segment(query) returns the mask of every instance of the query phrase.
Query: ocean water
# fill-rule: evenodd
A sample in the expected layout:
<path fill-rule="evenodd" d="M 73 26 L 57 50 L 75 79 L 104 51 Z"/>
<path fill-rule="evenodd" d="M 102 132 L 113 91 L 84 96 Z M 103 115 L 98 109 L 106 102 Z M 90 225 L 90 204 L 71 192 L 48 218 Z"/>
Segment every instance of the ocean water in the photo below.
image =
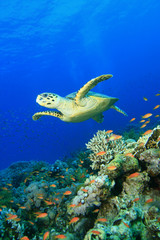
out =
<path fill-rule="evenodd" d="M 52 163 L 81 149 L 98 130 L 112 129 L 116 132 L 128 126 L 130 119 L 134 117 L 139 120 L 143 114 L 153 112 L 153 107 L 160 103 L 160 96 L 155 96 L 160 90 L 160 23 L 159 19 L 160 5 L 159 0 L 125 0 L 121 1 L 115 0 L 87 0 L 62 0 L 56 1 L 38 0 L 6 0 L 0 2 L 0 156 L 0 168 L 3 169 L 18 161 L 42 160 Z M 116 105 L 128 113 L 128 118 L 112 109 L 104 112 L 104 122 L 100 124 L 91 119 L 80 123 L 66 123 L 52 117 L 44 117 L 37 121 L 32 121 L 32 115 L 36 112 L 46 110 L 36 103 L 36 98 L 39 93 L 46 92 L 52 92 L 64 96 L 79 89 L 89 80 L 100 75 L 109 73 L 113 74 L 113 78 L 105 82 L 99 83 L 93 91 L 120 98 Z M 147 97 L 148 101 L 144 101 L 143 97 Z M 155 114 L 159 114 L 158 108 Z M 159 120 L 154 118 L 152 122 Z"/>

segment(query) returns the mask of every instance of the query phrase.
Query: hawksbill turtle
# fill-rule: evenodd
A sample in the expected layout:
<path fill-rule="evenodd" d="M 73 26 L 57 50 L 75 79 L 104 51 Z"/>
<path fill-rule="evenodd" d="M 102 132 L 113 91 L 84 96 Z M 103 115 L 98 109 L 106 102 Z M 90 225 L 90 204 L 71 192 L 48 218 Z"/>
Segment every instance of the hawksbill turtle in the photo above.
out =
<path fill-rule="evenodd" d="M 99 83 L 112 77 L 112 74 L 106 74 L 97 77 L 89 81 L 81 88 L 76 92 L 70 94 L 65 97 L 62 97 L 56 94 L 52 93 L 43 93 L 37 96 L 36 102 L 40 105 L 47 108 L 53 109 L 57 109 L 59 111 L 44 111 L 36 113 L 32 116 L 33 120 L 37 120 L 41 117 L 47 115 L 56 117 L 63 121 L 68 122 L 81 122 L 87 120 L 91 118 L 99 123 L 103 122 L 103 112 L 111 108 L 125 115 L 128 115 L 122 110 L 113 104 L 118 101 L 118 98 L 111 97 L 103 94 L 97 93 L 89 91 Z"/>

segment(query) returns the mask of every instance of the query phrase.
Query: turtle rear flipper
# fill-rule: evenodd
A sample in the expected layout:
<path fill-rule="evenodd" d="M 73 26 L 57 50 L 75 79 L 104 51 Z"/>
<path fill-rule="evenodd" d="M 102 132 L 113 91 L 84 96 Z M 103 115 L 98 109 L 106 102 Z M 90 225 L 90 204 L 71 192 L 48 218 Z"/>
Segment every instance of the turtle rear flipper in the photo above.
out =
<path fill-rule="evenodd" d="M 93 79 L 92 79 L 85 84 L 77 93 L 75 97 L 75 101 L 77 105 L 81 105 L 80 100 L 94 87 L 100 82 L 101 82 L 108 79 L 112 77 L 114 75 L 108 74 L 104 75 L 102 75 Z"/>
<path fill-rule="evenodd" d="M 97 115 L 96 114 L 93 118 L 92 116 L 92 119 L 99 123 L 102 123 L 104 119 L 104 117 L 102 113 L 101 113 Z"/>
<path fill-rule="evenodd" d="M 33 115 L 32 118 L 32 119 L 36 121 L 37 120 L 43 116 L 47 116 L 45 115 L 50 116 L 56 117 L 62 120 L 63 120 L 63 114 L 61 112 L 53 111 L 41 111 L 43 112 L 38 112 Z"/>
<path fill-rule="evenodd" d="M 124 111 L 118 107 L 114 105 L 112 106 L 111 107 L 111 108 L 121 113 L 126 116 L 128 116 L 128 114 Z"/>

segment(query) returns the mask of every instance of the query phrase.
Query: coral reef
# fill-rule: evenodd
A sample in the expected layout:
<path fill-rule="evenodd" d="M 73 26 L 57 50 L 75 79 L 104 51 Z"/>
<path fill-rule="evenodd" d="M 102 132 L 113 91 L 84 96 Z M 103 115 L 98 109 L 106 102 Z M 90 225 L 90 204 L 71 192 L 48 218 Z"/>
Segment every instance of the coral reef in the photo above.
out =
<path fill-rule="evenodd" d="M 160 126 L 158 126 L 144 134 L 137 139 L 126 139 L 119 135 L 113 134 L 112 131 L 98 131 L 87 145 L 87 150 L 80 151 L 64 161 L 57 160 L 54 164 L 49 164 L 45 162 L 21 162 L 13 164 L 7 169 L 0 172 L 0 239 L 6 239 L 21 240 L 24 236 L 34 240 L 38 239 L 43 240 L 46 233 L 49 235 L 48 239 L 89 240 L 149 240 L 160 239 L 160 147 L 159 143 L 160 137 Z M 134 133 L 128 135 L 134 138 Z"/>

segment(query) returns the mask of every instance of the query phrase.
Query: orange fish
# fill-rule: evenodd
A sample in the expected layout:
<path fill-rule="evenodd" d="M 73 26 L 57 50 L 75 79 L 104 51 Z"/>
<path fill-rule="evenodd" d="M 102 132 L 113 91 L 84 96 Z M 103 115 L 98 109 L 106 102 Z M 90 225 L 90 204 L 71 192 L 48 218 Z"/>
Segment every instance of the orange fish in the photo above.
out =
<path fill-rule="evenodd" d="M 99 211 L 99 209 L 96 209 L 92 212 L 94 213 L 98 213 Z"/>
<path fill-rule="evenodd" d="M 70 191 L 65 191 L 67 192 L 63 193 L 63 195 L 69 195 L 73 193 Z"/>
<path fill-rule="evenodd" d="M 96 153 L 96 156 L 102 156 L 107 153 L 105 151 L 101 151 L 101 152 Z"/>
<path fill-rule="evenodd" d="M 36 216 L 38 218 L 44 218 L 49 214 L 45 213 L 41 213 Z"/>
<path fill-rule="evenodd" d="M 81 189 L 81 191 L 85 192 L 89 192 L 88 191 L 87 189 Z"/>
<path fill-rule="evenodd" d="M 31 221 L 27 221 L 32 225 L 33 225 L 35 224 Z"/>
<path fill-rule="evenodd" d="M 114 170 L 118 168 L 115 166 L 108 166 L 108 168 L 107 166 L 108 170 Z"/>
<path fill-rule="evenodd" d="M 158 94 L 155 94 L 155 96 L 160 96 L 160 93 L 156 93 Z"/>
<path fill-rule="evenodd" d="M 138 197 L 134 199 L 133 202 L 139 201 L 140 197 L 139 199 Z"/>
<path fill-rule="evenodd" d="M 148 113 L 143 116 L 141 117 L 143 118 L 147 118 L 152 116 L 153 114 L 152 113 Z"/>
<path fill-rule="evenodd" d="M 158 141 L 160 141 L 160 135 L 157 140 Z"/>
<path fill-rule="evenodd" d="M 149 120 L 144 123 L 147 124 L 150 122 L 150 118 Z"/>
<path fill-rule="evenodd" d="M 144 146 L 144 143 L 142 141 L 139 145 L 140 147 Z"/>
<path fill-rule="evenodd" d="M 141 174 L 137 172 L 136 172 L 132 174 L 127 177 L 128 179 L 132 178 L 137 177 Z"/>
<path fill-rule="evenodd" d="M 75 207 L 77 205 L 73 204 L 70 204 L 69 207 Z"/>
<path fill-rule="evenodd" d="M 54 204 L 54 202 L 45 200 L 45 203 L 49 206 Z"/>
<path fill-rule="evenodd" d="M 131 227 L 126 223 L 122 221 L 125 226 L 129 228 Z"/>
<path fill-rule="evenodd" d="M 131 153 L 126 153 L 125 156 L 133 157 L 135 156 Z"/>
<path fill-rule="evenodd" d="M 139 128 L 142 128 L 146 127 L 146 124 L 144 124 Z"/>
<path fill-rule="evenodd" d="M 114 141 L 122 138 L 122 136 L 114 134 L 112 134 L 111 137 L 110 136 L 108 140 L 110 141 Z"/>
<path fill-rule="evenodd" d="M 149 100 L 145 97 L 142 98 L 146 101 L 147 101 Z"/>
<path fill-rule="evenodd" d="M 157 115 L 155 116 L 156 118 L 160 116 L 160 115 Z"/>
<path fill-rule="evenodd" d="M 112 133 L 114 131 L 112 130 L 108 130 L 107 129 L 106 134 Z"/>
<path fill-rule="evenodd" d="M 55 186 L 57 185 L 54 184 L 50 185 L 50 187 L 57 187 Z"/>
<path fill-rule="evenodd" d="M 17 218 L 19 216 L 15 215 L 12 215 L 12 214 L 7 218 L 5 219 L 8 220 L 12 220 Z"/>
<path fill-rule="evenodd" d="M 153 109 L 155 110 L 156 109 L 160 107 L 160 105 L 156 105 Z"/>
<path fill-rule="evenodd" d="M 54 237 L 57 239 L 65 239 L 67 237 L 65 235 L 61 234 Z"/>
<path fill-rule="evenodd" d="M 75 181 L 76 181 L 75 178 L 71 177 L 72 180 Z"/>
<path fill-rule="evenodd" d="M 91 180 L 90 183 L 91 184 L 95 182 L 95 180 Z"/>
<path fill-rule="evenodd" d="M 30 239 L 26 236 L 25 236 L 20 239 L 21 240 L 28 240 Z"/>
<path fill-rule="evenodd" d="M 145 135 L 146 135 L 151 133 L 152 131 L 153 130 L 148 130 L 144 133 L 142 134 Z"/>
<path fill-rule="evenodd" d="M 145 120 L 141 120 L 140 123 L 145 122 Z"/>
<path fill-rule="evenodd" d="M 18 208 L 25 209 L 27 208 L 25 206 L 21 206 Z"/>
<path fill-rule="evenodd" d="M 95 221 L 103 222 L 106 222 L 108 220 L 105 218 L 100 218 Z"/>
<path fill-rule="evenodd" d="M 153 201 L 152 197 L 151 199 L 146 200 L 145 204 L 147 204 L 153 202 Z"/>
<path fill-rule="evenodd" d="M 69 223 L 69 224 L 74 223 L 76 223 L 79 219 L 79 217 L 75 217 L 71 219 Z"/>
<path fill-rule="evenodd" d="M 43 240 L 46 240 L 49 236 L 49 231 L 48 231 L 46 232 L 45 232 L 43 236 Z"/>
<path fill-rule="evenodd" d="M 133 118 L 129 121 L 131 122 L 135 120 L 137 118 Z"/>
<path fill-rule="evenodd" d="M 91 232 L 97 235 L 101 234 L 100 233 L 100 232 L 96 230 L 92 230 Z"/>

